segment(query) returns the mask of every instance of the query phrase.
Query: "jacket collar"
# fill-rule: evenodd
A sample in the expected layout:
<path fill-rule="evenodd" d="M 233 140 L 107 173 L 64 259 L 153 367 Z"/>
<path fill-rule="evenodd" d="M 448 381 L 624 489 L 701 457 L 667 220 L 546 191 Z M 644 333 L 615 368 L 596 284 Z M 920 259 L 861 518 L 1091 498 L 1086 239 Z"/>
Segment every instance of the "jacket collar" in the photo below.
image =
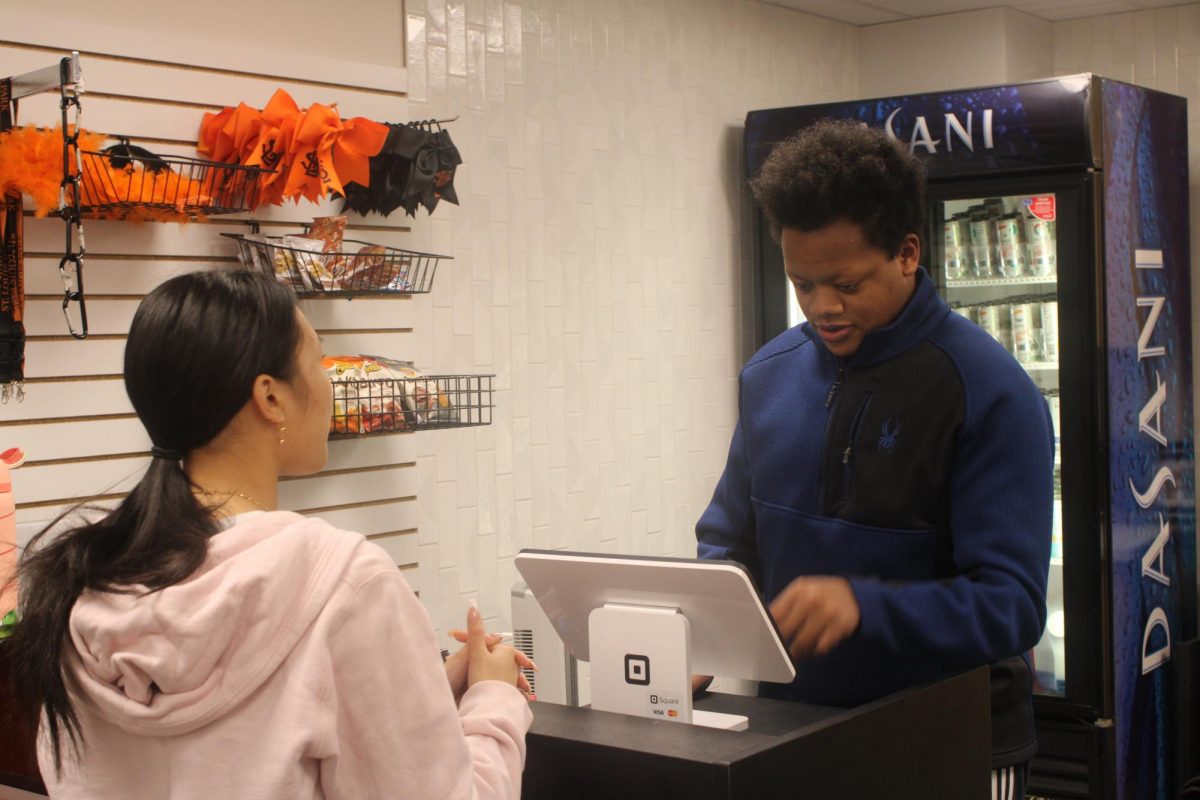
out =
<path fill-rule="evenodd" d="M 813 342 L 828 355 L 836 360 L 841 367 L 860 368 L 890 360 L 923 341 L 929 334 L 950 312 L 950 308 L 938 295 L 932 280 L 923 267 L 918 269 L 914 293 L 896 319 L 892 323 L 868 332 L 857 351 L 849 357 L 841 358 L 831 354 L 824 342 L 808 322 L 803 323 L 803 329 Z"/>

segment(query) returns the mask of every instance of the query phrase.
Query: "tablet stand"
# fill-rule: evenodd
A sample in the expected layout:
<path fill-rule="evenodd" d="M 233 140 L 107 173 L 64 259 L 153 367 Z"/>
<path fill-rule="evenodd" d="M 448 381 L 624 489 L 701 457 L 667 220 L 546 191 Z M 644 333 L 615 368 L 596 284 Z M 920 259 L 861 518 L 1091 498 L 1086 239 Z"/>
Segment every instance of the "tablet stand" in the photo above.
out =
<path fill-rule="evenodd" d="M 690 630 L 688 620 L 677 608 L 608 603 L 589 613 L 589 647 L 591 659 L 591 704 L 594 709 L 731 730 L 744 730 L 748 724 L 746 716 L 693 710 L 691 688 Z"/>

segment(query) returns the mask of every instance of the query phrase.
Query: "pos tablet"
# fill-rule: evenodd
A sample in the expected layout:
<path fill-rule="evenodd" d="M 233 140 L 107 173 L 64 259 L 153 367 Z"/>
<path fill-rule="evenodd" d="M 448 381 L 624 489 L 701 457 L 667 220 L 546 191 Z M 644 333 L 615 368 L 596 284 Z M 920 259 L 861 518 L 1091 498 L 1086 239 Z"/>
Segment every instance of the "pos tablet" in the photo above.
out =
<path fill-rule="evenodd" d="M 617 555 L 526 549 L 516 555 L 515 565 L 572 656 L 591 663 L 592 708 L 729 729 L 745 729 L 745 717 L 692 710 L 690 676 L 694 673 L 781 683 L 793 681 L 796 672 L 775 626 L 745 568 L 736 562 L 663 557 Z"/>

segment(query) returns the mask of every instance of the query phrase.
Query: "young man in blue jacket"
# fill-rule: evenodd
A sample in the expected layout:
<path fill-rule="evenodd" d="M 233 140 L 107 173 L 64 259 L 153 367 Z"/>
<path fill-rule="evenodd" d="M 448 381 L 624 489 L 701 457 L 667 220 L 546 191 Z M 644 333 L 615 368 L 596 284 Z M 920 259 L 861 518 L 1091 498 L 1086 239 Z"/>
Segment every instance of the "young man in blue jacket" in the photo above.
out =
<path fill-rule="evenodd" d="M 748 362 L 740 374 L 739 415 L 724 472 L 697 527 L 699 557 L 737 559 L 756 576 L 798 670 L 792 685 L 762 684 L 763 696 L 848 707 L 972 666 L 992 665 L 993 796 L 1020 798 L 1034 746 L 1031 673 L 1024 656 L 1043 634 L 1052 519 L 1053 431 L 1046 403 L 1029 377 L 1001 344 L 943 303 L 920 263 L 925 181 L 920 162 L 881 131 L 854 123 L 826 121 L 777 146 L 751 185 L 782 248 L 785 268 L 807 322 L 773 339 Z"/>

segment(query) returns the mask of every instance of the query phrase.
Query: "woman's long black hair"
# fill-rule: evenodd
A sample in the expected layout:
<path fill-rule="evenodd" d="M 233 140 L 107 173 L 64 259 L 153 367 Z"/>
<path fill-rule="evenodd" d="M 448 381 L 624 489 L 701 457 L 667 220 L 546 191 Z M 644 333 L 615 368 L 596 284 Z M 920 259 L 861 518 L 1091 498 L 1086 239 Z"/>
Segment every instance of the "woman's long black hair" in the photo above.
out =
<path fill-rule="evenodd" d="M 197 501 L 179 461 L 170 456 L 153 458 L 144 477 L 119 505 L 99 521 L 49 536 L 58 521 L 45 529 L 29 543 L 18 566 L 20 622 L 4 646 L 10 656 L 20 711 L 35 725 L 43 713 L 57 770 L 61 770 L 64 736 L 77 751 L 83 739 L 80 724 L 69 695 L 63 657 L 70 644 L 68 625 L 73 605 L 85 589 L 127 591 L 138 585 L 153 591 L 181 582 L 201 565 L 206 555 L 207 540 L 218 529 L 210 509 Z M 263 373 L 287 380 L 292 374 L 299 338 L 292 293 L 265 274 L 247 271 L 207 271 L 181 275 L 164 282 L 144 298 L 133 319 L 125 351 L 124 380 L 132 404 L 158 452 L 184 454 L 213 440 L 250 399 L 255 378 Z"/>

